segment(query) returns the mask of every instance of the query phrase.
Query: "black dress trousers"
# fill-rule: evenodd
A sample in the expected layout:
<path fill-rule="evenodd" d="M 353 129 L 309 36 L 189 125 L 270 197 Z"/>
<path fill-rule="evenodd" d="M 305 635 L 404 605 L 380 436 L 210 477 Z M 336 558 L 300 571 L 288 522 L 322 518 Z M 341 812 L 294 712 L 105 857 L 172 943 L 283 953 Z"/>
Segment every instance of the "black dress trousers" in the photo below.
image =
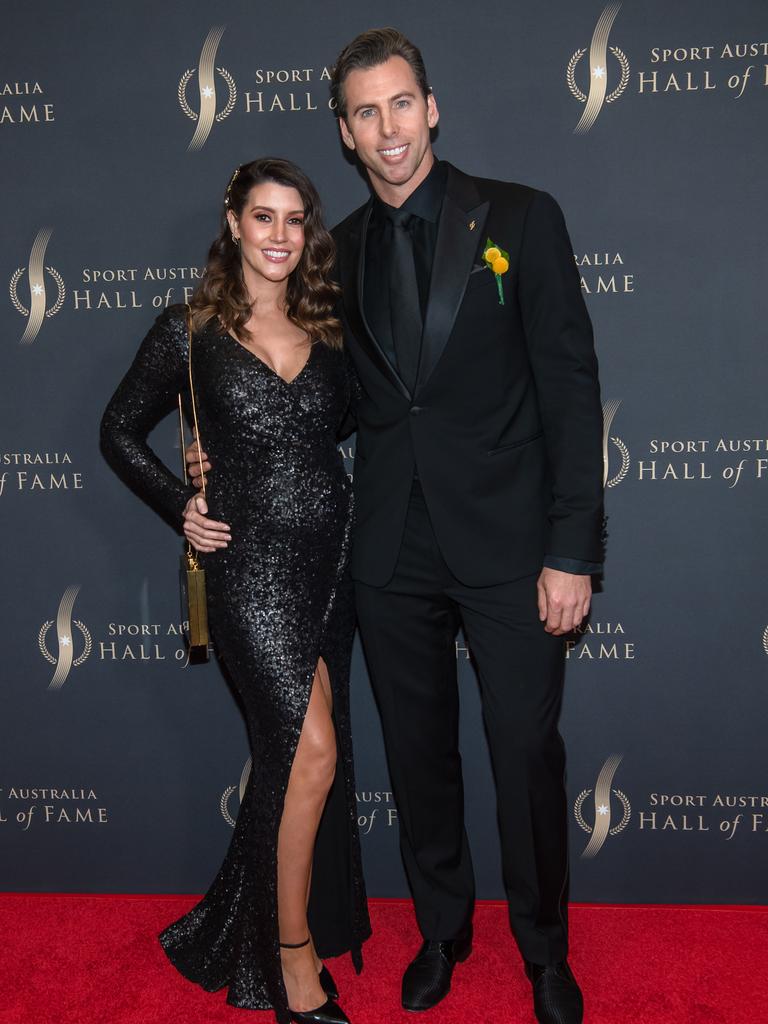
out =
<path fill-rule="evenodd" d="M 356 604 L 363 643 L 381 716 L 392 785 L 399 812 L 401 849 L 422 934 L 429 940 L 447 940 L 459 935 L 472 918 L 474 877 L 464 822 L 464 796 L 458 740 L 459 710 L 455 646 L 457 628 L 462 625 L 475 661 L 496 783 L 504 879 L 511 925 L 523 957 L 537 964 L 558 962 L 567 956 L 567 813 L 564 746 L 558 730 L 564 675 L 564 642 L 546 633 L 538 617 L 535 575 L 497 586 L 465 587 L 452 575 L 440 553 L 419 484 L 414 482 L 401 550 L 393 578 L 383 588 L 356 583 Z"/>

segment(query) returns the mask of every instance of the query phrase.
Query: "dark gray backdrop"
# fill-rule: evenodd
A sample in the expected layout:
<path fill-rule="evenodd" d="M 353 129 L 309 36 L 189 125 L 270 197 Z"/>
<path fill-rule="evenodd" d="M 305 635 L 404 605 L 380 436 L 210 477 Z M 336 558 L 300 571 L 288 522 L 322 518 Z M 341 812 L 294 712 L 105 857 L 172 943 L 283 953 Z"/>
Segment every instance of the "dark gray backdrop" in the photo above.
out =
<path fill-rule="evenodd" d="M 609 558 L 588 631 L 570 645 L 563 731 L 568 745 L 574 899 L 634 902 L 767 902 L 763 865 L 768 844 L 768 784 L 765 749 L 768 660 L 764 495 L 768 473 L 766 416 L 765 106 L 768 99 L 768 19 L 762 0 L 698 3 L 626 2 L 616 11 L 592 0 L 472 6 L 464 0 L 346 4 L 170 3 L 134 2 L 113 10 L 92 2 L 7 9 L 3 19 L 0 110 L 3 179 L 0 277 L 10 289 L 0 307 L 3 397 L 0 472 L 3 519 L 3 710 L 0 728 L 0 889 L 79 891 L 201 891 L 208 885 L 229 840 L 247 748 L 241 718 L 215 664 L 185 669 L 176 580 L 179 541 L 108 471 L 97 450 L 100 411 L 160 307 L 183 299 L 191 268 L 200 269 L 218 222 L 220 197 L 235 164 L 268 152 L 294 159 L 313 176 L 332 224 L 367 197 L 364 182 L 340 150 L 323 70 L 353 33 L 383 22 L 395 23 L 422 47 L 442 115 L 435 150 L 471 173 L 526 182 L 554 193 L 564 207 L 596 332 L 605 401 Z M 361 823 L 370 894 L 395 897 L 406 893 L 379 727 L 360 651 L 355 651 L 353 701 Z M 501 896 L 493 790 L 474 679 L 462 640 L 458 643 L 467 810 L 481 897 Z M 225 26 L 215 57 L 215 119 L 201 147 L 189 152 L 194 116 L 201 110 L 198 69 L 201 49 L 214 26 Z M 170 419 L 152 439 L 174 465 L 178 454 Z M 600 16 L 611 25 L 603 56 L 589 47 Z M 587 106 L 598 115 L 589 131 L 574 132 Z"/>

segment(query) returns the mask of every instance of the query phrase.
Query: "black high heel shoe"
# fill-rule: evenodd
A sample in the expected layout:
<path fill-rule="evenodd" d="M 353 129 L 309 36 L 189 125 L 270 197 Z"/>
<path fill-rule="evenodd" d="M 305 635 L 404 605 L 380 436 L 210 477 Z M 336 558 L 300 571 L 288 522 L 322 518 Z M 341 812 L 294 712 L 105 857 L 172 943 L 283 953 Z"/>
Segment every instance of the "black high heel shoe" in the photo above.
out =
<path fill-rule="evenodd" d="M 327 967 L 324 964 L 319 972 L 319 980 L 322 988 L 329 997 L 335 1000 L 339 998 L 338 988 L 336 983 Z"/>
<path fill-rule="evenodd" d="M 321 986 L 329 997 L 324 1004 L 312 1010 L 306 1011 L 296 1011 L 289 1008 L 292 1024 L 350 1024 L 348 1017 L 334 1000 L 326 987 L 329 983 L 335 990 L 336 986 L 330 973 L 324 965 L 319 974 Z M 302 948 L 310 943 L 309 936 L 306 941 L 296 944 L 280 943 L 280 948 L 295 949 Z M 336 998 L 337 993 L 333 993 Z"/>
<path fill-rule="evenodd" d="M 313 1010 L 304 1012 L 289 1010 L 291 1021 L 295 1024 L 350 1024 L 349 1019 L 341 1008 L 333 1000 L 329 999 L 323 1005 Z"/>

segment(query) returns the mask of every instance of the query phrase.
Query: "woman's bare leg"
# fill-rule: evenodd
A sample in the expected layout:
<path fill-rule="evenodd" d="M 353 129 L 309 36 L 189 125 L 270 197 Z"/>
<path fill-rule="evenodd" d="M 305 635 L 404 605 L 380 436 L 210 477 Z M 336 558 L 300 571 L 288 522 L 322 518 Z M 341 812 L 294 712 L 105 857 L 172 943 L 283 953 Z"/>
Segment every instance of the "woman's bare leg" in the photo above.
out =
<path fill-rule="evenodd" d="M 302 943 L 308 937 L 307 904 L 315 839 L 325 803 L 335 775 L 337 755 L 336 736 L 331 716 L 332 698 L 327 666 L 320 658 L 314 678 L 308 707 L 291 772 L 278 837 L 278 918 L 281 943 Z M 312 1010 L 323 1004 L 327 998 L 318 980 L 318 963 L 312 942 L 298 949 L 281 949 L 283 974 L 289 1006 L 296 1011 Z"/>
<path fill-rule="evenodd" d="M 320 659 L 315 679 L 318 679 L 325 695 L 328 701 L 329 710 L 332 711 L 332 692 L 327 667 L 322 659 Z M 323 965 L 322 961 L 316 952 L 313 939 L 311 941 L 311 946 L 316 968 L 319 973 Z M 307 880 L 306 903 L 308 908 L 311 889 L 312 873 L 312 865 L 310 862 L 310 868 Z"/>

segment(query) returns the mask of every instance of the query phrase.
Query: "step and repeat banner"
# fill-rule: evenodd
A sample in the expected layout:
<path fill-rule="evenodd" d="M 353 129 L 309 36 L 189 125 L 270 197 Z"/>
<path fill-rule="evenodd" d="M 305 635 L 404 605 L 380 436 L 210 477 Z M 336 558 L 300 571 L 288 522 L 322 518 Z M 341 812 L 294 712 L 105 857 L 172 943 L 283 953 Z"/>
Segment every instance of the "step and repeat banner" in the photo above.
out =
<path fill-rule="evenodd" d="M 462 0 L 416 3 L 204 2 L 59 5 L 47 1 L 4 9 L 0 44 L 1 284 L 0 310 L 3 705 L 0 721 L 0 890 L 198 892 L 207 888 L 229 841 L 247 771 L 248 746 L 238 709 L 217 665 L 188 666 L 177 586 L 180 539 L 113 476 L 98 451 L 98 423 L 105 404 L 155 316 L 193 290 L 219 222 L 221 197 L 235 165 L 264 154 L 298 161 L 318 185 L 330 225 L 367 199 L 366 182 L 342 149 L 329 99 L 329 69 L 344 42 L 367 27 L 394 23 L 421 47 L 442 115 L 434 144 L 438 155 L 477 175 L 521 181 L 554 193 L 565 211 L 601 363 L 608 543 L 606 568 L 588 625 L 564 642 L 568 661 L 563 731 L 568 747 L 573 899 L 589 901 L 767 903 L 764 863 L 768 850 L 768 561 L 765 528 L 768 488 L 766 203 L 768 82 L 768 10 L 763 0 L 693 2 L 572 0 L 475 5 Z M 355 648 L 353 704 L 360 823 L 370 895 L 407 894 L 397 843 L 397 816 L 362 654 Z M 470 656 L 461 635 L 456 639 L 468 821 L 481 898 L 502 896 L 493 783 Z M 173 418 L 158 425 L 151 442 L 171 466 L 180 465 Z M 354 438 L 342 450 L 353 474 Z"/>

